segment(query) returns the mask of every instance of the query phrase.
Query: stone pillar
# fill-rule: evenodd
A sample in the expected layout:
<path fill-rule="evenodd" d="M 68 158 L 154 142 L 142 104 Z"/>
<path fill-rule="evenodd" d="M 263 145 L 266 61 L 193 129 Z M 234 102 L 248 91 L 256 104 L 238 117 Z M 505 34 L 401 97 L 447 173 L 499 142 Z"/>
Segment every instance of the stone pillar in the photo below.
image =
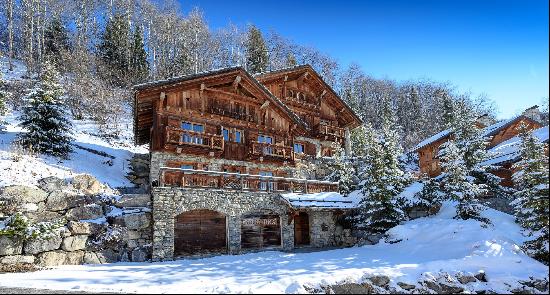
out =
<path fill-rule="evenodd" d="M 351 156 L 351 143 L 350 132 L 349 127 L 346 127 L 345 130 L 345 152 L 346 156 Z"/>
<path fill-rule="evenodd" d="M 163 192 L 156 190 L 152 191 L 153 201 L 153 242 L 152 261 L 172 260 L 174 253 L 174 222 L 172 209 L 173 207 L 171 203 L 170 192 Z"/>
<path fill-rule="evenodd" d="M 239 254 L 239 253 L 241 249 L 241 229 L 240 225 L 241 221 L 237 216 L 228 216 L 227 218 L 228 236 L 228 250 L 229 254 Z"/>
<path fill-rule="evenodd" d="M 289 225 L 289 218 L 288 214 L 281 214 L 280 217 L 281 224 L 282 238 L 282 244 L 283 250 L 288 251 L 292 250 L 294 247 L 294 224 L 293 220 Z"/>
<path fill-rule="evenodd" d="M 315 143 L 316 151 L 316 158 L 320 158 L 321 157 L 322 149 L 322 145 L 318 142 Z"/>

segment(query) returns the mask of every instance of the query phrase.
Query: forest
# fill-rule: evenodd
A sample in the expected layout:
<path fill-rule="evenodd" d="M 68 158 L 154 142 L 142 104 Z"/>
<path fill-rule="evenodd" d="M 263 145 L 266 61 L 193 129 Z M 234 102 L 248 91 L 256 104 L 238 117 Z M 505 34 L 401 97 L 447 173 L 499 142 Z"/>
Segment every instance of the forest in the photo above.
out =
<path fill-rule="evenodd" d="M 301 45 L 272 30 L 263 32 L 253 24 L 239 26 L 229 23 L 221 29 L 209 29 L 204 12 L 197 8 L 185 13 L 175 1 L 128 0 L 2 0 L 0 22 L 0 53 L 11 68 L 14 60 L 22 60 L 27 68 L 27 80 L 9 85 L 12 96 L 6 101 L 16 110 L 22 106 L 24 93 L 40 75 L 45 60 L 54 64 L 61 75 L 61 81 L 65 92 L 64 103 L 74 119 L 88 118 L 98 122 L 106 136 L 117 136 L 116 122 L 131 109 L 131 86 L 138 83 L 233 66 L 242 66 L 253 74 L 303 64 L 311 64 L 365 122 L 379 130 L 382 126 L 380 115 L 386 101 L 390 102 L 397 116 L 398 131 L 404 149 L 407 150 L 423 139 L 442 129 L 444 102 L 446 98 L 466 101 L 477 114 L 488 114 L 494 118 L 496 111 L 494 103 L 484 95 L 474 96 L 470 93 L 460 93 L 451 82 L 426 80 L 398 81 L 373 77 L 355 63 L 343 68 L 336 58 L 323 53 L 314 47 Z"/>

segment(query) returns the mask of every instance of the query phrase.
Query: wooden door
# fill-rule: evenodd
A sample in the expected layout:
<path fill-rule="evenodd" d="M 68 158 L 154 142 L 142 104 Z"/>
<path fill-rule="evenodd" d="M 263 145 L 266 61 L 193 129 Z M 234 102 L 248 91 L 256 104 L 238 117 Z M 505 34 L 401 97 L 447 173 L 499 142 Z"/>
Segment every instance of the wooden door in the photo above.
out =
<path fill-rule="evenodd" d="M 174 256 L 179 256 L 205 252 L 224 252 L 227 250 L 226 233 L 226 218 L 223 214 L 210 210 L 193 210 L 176 216 L 174 227 Z"/>
<path fill-rule="evenodd" d="M 305 245 L 309 245 L 310 243 L 309 215 L 305 212 L 300 212 L 299 215 L 295 216 L 294 219 L 294 230 L 295 244 L 296 246 Z"/>
<path fill-rule="evenodd" d="M 278 215 L 258 215 L 256 216 L 248 216 L 243 218 L 241 222 L 241 247 L 244 249 L 258 249 L 281 246 L 281 240 L 280 219 Z"/>

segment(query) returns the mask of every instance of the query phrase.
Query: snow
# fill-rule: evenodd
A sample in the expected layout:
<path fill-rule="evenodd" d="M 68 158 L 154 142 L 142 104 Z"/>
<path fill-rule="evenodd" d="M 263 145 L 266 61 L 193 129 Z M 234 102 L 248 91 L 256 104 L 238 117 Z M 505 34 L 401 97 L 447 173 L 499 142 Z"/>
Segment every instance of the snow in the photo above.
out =
<path fill-rule="evenodd" d="M 423 182 L 418 181 L 414 182 L 408 186 L 398 195 L 397 199 L 399 199 L 404 200 L 406 204 L 412 205 L 417 204 L 421 202 L 417 196 L 417 193 L 421 192 L 423 190 L 424 186 Z"/>
<path fill-rule="evenodd" d="M 411 151 L 416 151 L 421 148 L 434 142 L 449 135 L 450 134 L 450 130 L 448 129 L 440 132 L 424 140 L 415 146 Z"/>
<path fill-rule="evenodd" d="M 357 191 L 351 193 L 347 197 L 340 194 L 336 192 L 328 192 L 305 194 L 292 193 L 282 194 L 281 195 L 284 199 L 290 203 L 292 207 L 296 208 L 303 208 L 307 207 L 312 208 L 330 208 L 349 209 L 357 207 L 360 199 L 360 195 Z"/>
<path fill-rule="evenodd" d="M 494 147 L 489 150 L 490 159 L 482 163 L 484 165 L 494 165 L 509 161 L 515 161 L 519 156 L 521 143 L 521 139 L 518 135 L 512 138 L 501 143 Z M 549 126 L 545 126 L 540 128 L 533 131 L 533 135 L 538 138 L 542 142 L 548 142 L 549 138 Z"/>
<path fill-rule="evenodd" d="M 497 292 L 510 293 L 505 284 L 520 280 L 527 280 L 531 276 L 535 278 L 548 278 L 548 267 L 523 254 L 518 247 L 526 239 L 521 233 L 521 229 L 514 221 L 513 216 L 491 209 L 486 210 L 483 215 L 491 220 L 493 225 L 484 227 L 478 221 L 453 219 L 456 210 L 453 203 L 446 202 L 438 215 L 413 220 L 392 228 L 389 232 L 392 241 L 402 240 L 393 244 L 382 242 L 375 245 L 306 253 L 286 253 L 273 251 L 236 255 L 227 255 L 208 258 L 152 263 L 120 263 L 97 265 L 63 266 L 32 273 L 12 273 L 0 274 L 0 287 L 20 287 L 99 292 L 182 293 L 306 293 L 304 286 L 312 287 L 343 282 L 360 282 L 370 275 L 381 274 L 391 277 L 394 285 L 397 281 L 415 284 L 421 278 L 431 276 L 443 271 L 455 274 L 460 271 L 475 273 L 485 270 L 489 283 L 478 282 L 464 285 L 468 288 L 491 288 Z"/>

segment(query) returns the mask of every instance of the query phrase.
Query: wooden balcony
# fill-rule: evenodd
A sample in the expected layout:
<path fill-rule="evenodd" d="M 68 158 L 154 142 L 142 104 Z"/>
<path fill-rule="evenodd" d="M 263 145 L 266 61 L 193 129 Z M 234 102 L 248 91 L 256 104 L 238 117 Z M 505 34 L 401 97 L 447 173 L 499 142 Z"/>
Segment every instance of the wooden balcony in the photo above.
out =
<path fill-rule="evenodd" d="M 251 142 L 250 145 L 250 155 L 252 158 L 265 157 L 282 160 L 293 161 L 294 157 L 293 148 L 289 146 L 284 146 L 272 144 L 265 143 Z"/>
<path fill-rule="evenodd" d="M 323 124 L 319 124 L 316 129 L 318 138 L 334 141 L 340 142 L 341 141 L 345 138 L 345 129 L 339 127 Z"/>
<path fill-rule="evenodd" d="M 192 148 L 201 150 L 223 152 L 224 146 L 224 140 L 222 135 L 213 134 L 197 132 L 188 130 L 178 129 L 179 128 L 166 127 L 166 144 L 171 144 L 177 146 L 176 150 L 181 150 L 181 148 Z"/>
<path fill-rule="evenodd" d="M 160 167 L 159 184 L 162 187 L 179 187 L 205 189 L 217 189 L 235 191 L 270 192 L 286 192 L 307 193 L 330 192 L 338 192 L 338 183 L 334 182 L 270 176 L 255 175 L 201 170 Z"/>
<path fill-rule="evenodd" d="M 211 106 L 213 107 L 208 108 L 209 113 L 223 116 L 233 118 L 239 120 L 250 122 L 258 123 L 257 117 L 254 115 L 244 113 L 235 111 L 232 111 L 224 108 Z"/>

